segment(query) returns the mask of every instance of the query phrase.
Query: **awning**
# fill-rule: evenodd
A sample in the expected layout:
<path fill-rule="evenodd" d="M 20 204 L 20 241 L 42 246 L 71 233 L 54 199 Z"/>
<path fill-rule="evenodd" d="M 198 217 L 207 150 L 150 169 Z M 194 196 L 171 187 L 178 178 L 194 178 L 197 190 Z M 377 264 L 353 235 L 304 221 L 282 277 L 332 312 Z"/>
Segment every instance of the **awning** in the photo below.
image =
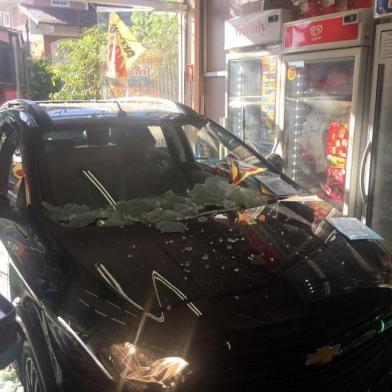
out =
<path fill-rule="evenodd" d="M 80 10 L 58 7 L 48 7 L 25 4 L 19 6 L 22 12 L 32 21 L 36 24 L 64 25 L 68 26 L 87 27 L 92 26 L 97 24 L 97 18 L 95 10 Z"/>

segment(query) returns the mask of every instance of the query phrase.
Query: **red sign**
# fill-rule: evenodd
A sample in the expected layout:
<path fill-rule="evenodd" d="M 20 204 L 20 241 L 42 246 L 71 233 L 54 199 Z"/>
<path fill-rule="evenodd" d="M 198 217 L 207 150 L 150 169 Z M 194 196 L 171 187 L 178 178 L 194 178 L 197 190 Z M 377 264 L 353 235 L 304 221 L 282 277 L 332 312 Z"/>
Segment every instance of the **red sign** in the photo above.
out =
<path fill-rule="evenodd" d="M 17 98 L 16 90 L 11 88 L 4 88 L 3 91 L 3 96 L 5 101 L 10 100 L 12 100 Z"/>
<path fill-rule="evenodd" d="M 341 16 L 333 18 L 321 20 L 300 22 L 296 24 L 286 26 L 285 29 L 284 45 L 285 49 L 290 49 L 303 48 L 312 45 L 331 43 L 345 41 L 349 41 L 358 39 L 359 30 L 359 26 L 357 22 L 344 24 L 344 18 Z"/>
<path fill-rule="evenodd" d="M 194 65 L 192 64 L 187 64 L 186 67 L 186 82 L 189 83 L 193 83 L 194 81 Z"/>

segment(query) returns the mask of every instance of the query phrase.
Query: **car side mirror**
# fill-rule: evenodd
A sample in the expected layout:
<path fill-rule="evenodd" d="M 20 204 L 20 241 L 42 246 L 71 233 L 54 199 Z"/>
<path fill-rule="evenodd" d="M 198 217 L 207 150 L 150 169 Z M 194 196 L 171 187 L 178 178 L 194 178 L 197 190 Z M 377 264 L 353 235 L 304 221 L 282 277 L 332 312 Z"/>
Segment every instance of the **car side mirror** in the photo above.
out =
<path fill-rule="evenodd" d="M 4 297 L 0 293 L 0 369 L 4 368 L 15 360 L 20 349 L 22 340 L 18 334 L 18 330 L 17 326 L 15 309 L 11 303 Z"/>
<path fill-rule="evenodd" d="M 281 172 L 283 171 L 283 160 L 281 156 L 277 154 L 273 153 L 268 156 L 267 161 L 270 163 L 277 169 Z"/>
<path fill-rule="evenodd" d="M 24 222 L 18 208 L 12 207 L 11 208 L 10 200 L 6 197 L 4 195 L 0 195 L 0 218 L 3 218 L 14 222 L 20 224 L 24 224 Z"/>
<path fill-rule="evenodd" d="M 0 195 L 0 211 L 4 209 L 4 208 L 8 208 L 10 206 L 10 202 L 8 198 L 6 196 L 2 195 Z"/>

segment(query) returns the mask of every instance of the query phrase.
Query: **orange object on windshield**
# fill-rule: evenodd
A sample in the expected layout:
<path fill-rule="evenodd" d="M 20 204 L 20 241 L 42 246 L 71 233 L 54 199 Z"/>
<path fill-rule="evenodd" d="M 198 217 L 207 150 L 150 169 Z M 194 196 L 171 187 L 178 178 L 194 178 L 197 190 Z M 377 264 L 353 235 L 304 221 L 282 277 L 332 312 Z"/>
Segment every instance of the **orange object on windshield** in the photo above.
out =
<path fill-rule="evenodd" d="M 14 165 L 12 169 L 13 176 L 19 180 L 23 178 L 24 177 L 24 173 L 22 163 L 18 163 Z"/>

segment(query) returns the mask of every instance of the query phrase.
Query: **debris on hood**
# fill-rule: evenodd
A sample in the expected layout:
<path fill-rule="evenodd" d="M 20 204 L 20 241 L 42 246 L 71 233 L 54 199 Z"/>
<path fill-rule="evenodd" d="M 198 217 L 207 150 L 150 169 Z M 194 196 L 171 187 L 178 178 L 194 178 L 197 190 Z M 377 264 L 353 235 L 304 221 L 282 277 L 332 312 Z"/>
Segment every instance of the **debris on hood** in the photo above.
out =
<path fill-rule="evenodd" d="M 155 225 L 157 229 L 161 231 L 161 233 L 171 233 L 180 232 L 184 231 L 187 227 L 185 223 L 181 222 L 160 222 Z"/>
<path fill-rule="evenodd" d="M 105 226 L 122 226 L 137 223 L 155 224 L 155 227 L 163 233 L 178 232 L 185 230 L 187 226 L 181 221 L 198 217 L 199 214 L 209 210 L 212 205 L 214 211 L 230 208 L 238 209 L 249 208 L 265 205 L 267 201 L 266 196 L 256 189 L 242 186 L 234 188 L 227 178 L 216 176 L 211 176 L 202 184 L 195 184 L 192 190 L 188 191 L 187 195 L 179 195 L 170 190 L 160 197 L 118 201 L 115 206 L 110 206 L 100 209 L 92 209 L 88 206 L 84 205 L 67 204 L 63 206 L 54 206 L 47 202 L 43 202 L 43 206 L 49 213 L 55 222 L 73 227 L 82 227 L 101 222 Z"/>

